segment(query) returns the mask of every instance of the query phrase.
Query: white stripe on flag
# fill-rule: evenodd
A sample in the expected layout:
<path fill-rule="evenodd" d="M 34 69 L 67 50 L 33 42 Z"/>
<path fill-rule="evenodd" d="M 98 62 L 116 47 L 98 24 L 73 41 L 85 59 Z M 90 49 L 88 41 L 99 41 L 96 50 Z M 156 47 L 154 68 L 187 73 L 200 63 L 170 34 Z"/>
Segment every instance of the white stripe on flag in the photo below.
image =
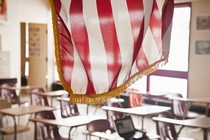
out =
<path fill-rule="evenodd" d="M 146 33 L 143 41 L 142 44 L 143 49 L 147 59 L 149 63 L 150 64 L 151 64 L 160 59 L 160 57 L 158 47 L 155 41 L 152 33 L 150 28 L 149 27 Z"/>
<path fill-rule="evenodd" d="M 84 68 L 84 64 L 83 66 L 81 59 L 74 43 L 73 38 L 72 41 L 74 49 L 74 64 L 72 74 L 71 84 L 70 86 L 73 91 L 73 93 L 85 94 L 87 89 L 88 82 L 86 72 Z M 69 15 L 71 14 L 69 9 L 69 12 L 68 10 Z M 69 30 L 71 33 L 71 28 Z M 68 26 L 71 27 L 71 26 L 72 25 Z"/>
<path fill-rule="evenodd" d="M 87 31 L 89 40 L 90 57 L 91 67 L 92 76 L 93 84 L 97 93 L 103 92 L 108 90 L 109 87 L 107 65 L 102 65 L 107 63 L 106 55 L 105 51 L 104 44 L 101 32 L 100 27 L 97 10 L 96 0 L 83 0 L 83 13 Z M 100 78 L 102 76 L 105 78 Z M 90 7 L 91 4 L 91 9 Z"/>
<path fill-rule="evenodd" d="M 165 2 L 165 0 L 156 0 L 157 4 L 159 10 L 158 10 L 161 17 L 162 17 L 162 9 Z"/>
<path fill-rule="evenodd" d="M 65 24 L 69 31 L 70 29 L 70 22 L 69 11 L 71 0 L 61 0 L 61 8 L 60 15 L 62 18 Z"/>
<path fill-rule="evenodd" d="M 148 0 L 143 0 L 143 4 L 144 8 L 143 7 L 144 11 L 144 37 L 148 28 L 149 23 L 151 18 L 151 14 L 153 6 L 154 1 L 152 0 L 150 0 L 148 3 Z"/>
<path fill-rule="evenodd" d="M 84 67 L 82 63 L 80 58 L 76 49 L 74 49 L 74 64 L 72 73 L 71 88 L 72 88 L 74 93 L 78 93 L 83 94 L 81 93 L 86 93 L 87 86 L 88 82 L 86 73 L 84 69 Z M 67 73 L 66 75 L 68 75 Z"/>
<path fill-rule="evenodd" d="M 138 62 L 135 61 L 133 65 L 131 70 L 131 74 L 129 75 L 133 75 L 139 71 L 139 70 L 136 64 Z"/>
<path fill-rule="evenodd" d="M 121 60 L 122 65 L 121 70 L 119 75 L 117 84 L 118 86 L 124 83 L 122 82 L 125 81 L 128 77 L 128 76 L 132 62 L 133 51 L 134 41 L 132 33 L 131 23 L 130 20 L 129 13 L 127 5 L 126 0 L 121 0 L 120 2 L 115 0 L 111 0 L 112 7 L 115 24 L 118 40 L 120 47 Z"/>

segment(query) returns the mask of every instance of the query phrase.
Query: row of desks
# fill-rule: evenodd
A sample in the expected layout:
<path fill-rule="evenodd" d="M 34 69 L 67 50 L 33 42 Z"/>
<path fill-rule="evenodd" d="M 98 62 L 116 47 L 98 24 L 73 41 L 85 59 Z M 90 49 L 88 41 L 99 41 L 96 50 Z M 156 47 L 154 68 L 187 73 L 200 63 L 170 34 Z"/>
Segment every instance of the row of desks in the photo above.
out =
<path fill-rule="evenodd" d="M 50 120 L 37 118 L 30 118 L 30 121 L 35 121 L 52 125 L 63 126 L 72 128 L 84 125 L 86 125 L 91 121 L 97 119 L 102 119 L 106 116 L 101 116 L 91 115 L 93 116 L 87 115 L 83 115 L 79 116 L 76 116 L 65 119 L 54 120 Z M 107 111 L 113 111 L 120 112 L 128 114 L 142 116 L 142 122 L 143 124 L 143 119 L 145 116 L 158 114 L 165 111 L 169 111 L 171 109 L 168 107 L 159 106 L 153 105 L 145 105 L 143 106 L 131 108 L 120 108 L 104 106 L 101 108 Z M 32 114 L 40 111 L 47 110 L 54 110 L 56 109 L 52 107 L 40 106 L 35 106 L 31 105 L 29 106 L 25 106 L 14 108 L 1 109 L 0 112 L 1 113 L 3 114 L 12 116 L 14 119 L 15 124 L 14 128 L 15 132 L 15 139 L 17 139 L 16 126 L 16 124 L 15 117 L 28 114 Z M 169 123 L 171 123 L 179 125 L 191 127 L 202 128 L 204 131 L 204 140 L 208 140 L 208 129 L 210 129 L 210 120 L 209 116 L 204 118 L 200 118 L 187 120 L 177 120 L 166 118 L 162 118 L 161 121 Z M 157 117 L 153 119 L 158 119 Z M 70 135 L 69 133 L 69 137 L 70 139 Z"/>
<path fill-rule="evenodd" d="M 30 118 L 29 120 L 33 122 L 37 122 L 46 124 L 51 125 L 61 126 L 70 128 L 69 132 L 69 136 L 68 139 L 71 140 L 71 130 L 76 127 L 83 126 L 89 124 L 91 121 L 101 119 L 106 119 L 105 116 L 91 115 L 80 115 L 76 116 L 73 116 L 68 118 L 64 118 L 55 120 L 51 120 L 42 118 Z"/>
<path fill-rule="evenodd" d="M 16 140 L 17 138 L 17 123 L 15 118 L 19 116 L 27 115 L 29 114 L 31 116 L 36 113 L 42 111 L 53 111 L 57 109 L 58 108 L 53 107 L 53 99 L 59 97 L 63 95 L 68 94 L 65 90 L 58 90 L 58 91 L 40 92 L 33 92 L 33 94 L 36 94 L 42 96 L 46 96 L 50 98 L 51 102 L 50 105 L 52 106 L 38 106 L 34 105 L 22 106 L 15 107 L 4 109 L 0 109 L 0 113 L 4 115 L 7 115 L 12 116 L 12 117 L 14 121 L 14 139 Z M 27 86 L 22 86 L 20 87 L 0 87 L 5 89 L 18 91 L 20 92 L 20 95 L 18 96 L 21 96 L 21 92 L 20 91 L 26 91 L 26 93 L 30 95 L 32 93 L 28 92 L 35 87 Z"/>
<path fill-rule="evenodd" d="M 167 100 L 171 101 L 173 100 L 177 100 L 185 102 L 192 104 L 194 103 L 198 103 L 205 104 L 206 107 L 205 110 L 206 108 L 205 113 L 207 117 L 208 115 L 210 103 L 210 97 L 206 97 L 190 98 L 182 98 L 174 97 L 174 95 L 172 95 L 177 93 L 158 93 L 154 94 L 150 92 L 142 93 L 140 93 L 140 92 L 129 89 L 125 91 L 128 93 L 133 93 L 142 95 L 145 98 L 154 99 L 163 100 Z"/>
<path fill-rule="evenodd" d="M 59 97 L 63 95 L 67 95 L 68 93 L 67 91 L 63 90 L 56 90 L 58 91 L 54 91 L 38 92 L 33 92 L 33 94 L 36 94 L 42 96 L 46 96 L 50 98 L 50 105 L 53 106 L 53 99 Z M 0 87 L 0 89 L 2 88 L 11 90 L 15 90 L 18 91 L 16 90 L 22 91 L 22 90 L 26 91 L 30 91 L 32 88 L 36 88 L 32 86 L 22 86 L 20 87 Z M 30 94 L 32 93 L 28 92 L 26 93 Z M 21 96 L 20 94 L 19 96 Z M 21 92 L 20 93 L 21 95 Z"/>
<path fill-rule="evenodd" d="M 142 116 L 142 130 L 144 127 L 144 118 L 145 116 L 158 114 L 162 112 L 170 110 L 170 108 L 168 107 L 150 105 L 146 105 L 142 106 L 133 108 L 120 108 L 104 106 L 101 108 L 107 111 L 113 111 L 120 112 L 128 114 Z M 94 117 L 90 116 L 86 115 L 88 116 L 77 116 L 69 118 L 68 121 L 64 119 L 65 120 L 52 120 L 40 119 L 32 118 L 29 120 L 33 121 L 36 121 L 53 125 L 63 126 L 72 128 L 75 127 L 83 125 L 87 125 Z M 207 133 L 209 128 L 210 130 L 210 118 L 208 117 L 204 117 L 206 118 L 202 118 L 187 120 L 183 120 L 165 119 L 161 120 L 166 122 L 185 126 L 192 127 L 202 128 L 204 131 L 204 140 L 208 140 L 208 136 Z M 4 109 L 0 110 L 0 114 L 1 113 L 8 115 L 13 116 L 15 122 L 15 116 L 19 116 L 23 115 L 37 113 L 35 112 L 46 110 L 54 110 L 56 109 L 52 107 L 34 106 L 23 106 L 25 107 L 14 108 Z M 177 98 L 173 98 L 173 100 L 179 100 L 189 102 L 206 103 L 207 105 L 207 109 L 208 109 L 210 102 L 210 98 L 205 98 L 189 99 Z M 36 93 L 40 95 L 51 97 L 51 98 L 58 97 L 64 94 L 68 94 L 67 92 L 61 91 L 52 91 L 54 92 Z M 16 130 L 16 122 L 15 125 L 15 140 L 17 135 Z M 78 120 L 85 120 L 83 121 L 74 121 L 76 120 L 80 119 Z M 97 118 L 95 115 L 95 119 L 99 119 L 101 117 Z M 63 99 L 67 101 L 69 100 L 65 99 Z M 51 104 L 52 106 L 52 101 Z"/>
<path fill-rule="evenodd" d="M 171 100 L 176 100 L 191 103 L 189 104 L 197 103 L 206 104 L 206 108 L 205 111 L 206 116 L 208 116 L 209 110 L 210 101 L 210 97 L 201 97 L 199 98 L 171 98 Z"/>
<path fill-rule="evenodd" d="M 12 107 L 13 108 L 0 109 L 0 113 L 4 115 L 7 115 L 12 116 L 12 117 L 14 121 L 14 139 L 16 140 L 17 138 L 17 123 L 15 118 L 18 116 L 26 115 L 31 114 L 33 114 L 40 111 L 46 111 L 44 110 L 50 111 L 50 110 L 52 111 L 56 109 L 52 107 L 42 106 L 38 106 L 30 105 L 28 106 Z"/>
<path fill-rule="evenodd" d="M 90 121 L 98 119 L 105 119 L 106 117 L 107 116 L 89 115 L 81 115 L 77 116 L 71 117 L 65 119 L 53 120 L 44 119 L 36 118 L 32 118 L 28 119 L 31 121 L 35 121 L 52 125 L 63 126 L 68 127 L 71 129 L 78 126 L 87 125 Z M 56 109 L 52 107 L 40 106 L 36 106 L 31 105 L 27 106 L 24 106 L 12 108 L 2 109 L 1 108 L 0 113 L 12 116 L 14 119 L 15 125 L 14 127 L 15 135 L 14 139 L 17 139 L 16 120 L 15 119 L 16 116 L 20 116 L 29 114 L 33 114 L 40 111 L 47 110 L 54 110 Z M 102 107 L 102 109 L 106 110 L 119 111 L 129 114 L 139 115 L 144 117 L 145 116 L 153 114 L 161 113 L 161 112 L 170 110 L 171 109 L 167 107 L 155 106 L 148 106 L 144 105 L 146 106 L 142 106 L 134 108 L 117 110 L 117 108 Z M 69 134 L 69 140 L 70 138 L 70 132 Z"/>

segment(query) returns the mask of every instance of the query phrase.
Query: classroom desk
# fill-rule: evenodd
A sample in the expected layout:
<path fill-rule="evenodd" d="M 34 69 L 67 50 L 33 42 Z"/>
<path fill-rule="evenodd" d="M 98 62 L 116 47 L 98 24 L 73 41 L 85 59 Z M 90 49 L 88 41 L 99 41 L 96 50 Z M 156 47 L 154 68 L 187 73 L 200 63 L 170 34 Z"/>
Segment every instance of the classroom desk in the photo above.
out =
<path fill-rule="evenodd" d="M 1 87 L 0 85 L 0 89 L 5 89 L 12 90 L 19 91 L 19 94 L 21 94 L 21 91 L 27 91 L 27 93 L 31 93 L 29 92 L 32 88 L 36 88 L 38 86 L 32 86 L 28 85 L 26 86 L 15 86 Z"/>
<path fill-rule="evenodd" d="M 33 122 L 45 123 L 46 124 L 59 126 L 70 127 L 69 134 L 69 140 L 71 139 L 71 130 L 75 127 L 83 126 L 88 124 L 89 123 L 94 120 L 101 119 L 107 119 L 103 116 L 91 115 L 79 115 L 77 116 L 73 116 L 68 118 L 64 118 L 55 120 L 46 119 L 42 118 L 30 118 L 29 120 Z"/>
<path fill-rule="evenodd" d="M 2 115 L 7 115 L 12 116 L 12 117 L 14 121 L 14 133 L 15 131 L 14 138 L 16 140 L 17 138 L 17 125 L 15 117 L 18 116 L 20 116 L 29 114 L 33 114 L 40 111 L 49 110 L 54 110 L 56 109 L 51 107 L 41 106 L 30 105 L 28 106 L 24 106 L 16 107 L 12 108 L 0 109 L 0 113 L 4 114 Z"/>
<path fill-rule="evenodd" d="M 34 94 L 42 96 L 46 96 L 51 98 L 51 104 L 49 105 L 53 106 L 53 98 L 55 98 L 59 97 L 63 95 L 67 95 L 69 93 L 67 91 L 63 90 L 58 90 L 56 91 L 42 92 L 35 92 L 31 93 Z"/>
<path fill-rule="evenodd" d="M 28 86 L 13 86 L 1 87 L 0 85 L 0 89 L 4 89 L 12 91 L 16 91 L 15 92 L 18 97 L 20 101 L 21 99 L 20 98 L 24 96 L 20 96 L 24 94 L 22 93 L 26 93 L 26 95 L 30 95 L 30 91 L 31 89 L 36 87 L 37 86 L 32 86 L 26 85 Z M 26 103 L 26 101 L 23 102 Z"/>
<path fill-rule="evenodd" d="M 208 140 L 208 130 L 210 127 L 210 117 L 206 117 L 191 119 L 179 120 L 170 118 L 158 117 L 153 117 L 153 118 L 154 121 L 158 121 L 167 123 L 171 123 L 171 124 L 184 126 L 196 128 L 202 128 L 203 130 L 203 136 L 204 140 Z"/>
<path fill-rule="evenodd" d="M 150 115 L 156 115 L 163 112 L 169 111 L 172 108 L 168 107 L 153 105 L 144 105 L 142 106 L 130 108 L 122 108 L 114 107 L 106 106 L 102 106 L 102 110 L 103 109 L 107 111 L 113 111 L 120 112 L 132 115 L 135 115 L 142 116 L 142 129 L 144 129 L 144 117 Z"/>
<path fill-rule="evenodd" d="M 124 102 L 124 99 L 118 98 L 113 98 L 106 101 L 115 102 Z M 70 98 L 66 97 L 57 97 L 56 99 L 59 101 L 63 101 L 68 102 L 70 101 Z M 104 105 L 104 103 L 101 104 L 96 105 L 95 104 L 96 108 L 93 114 L 95 114 L 95 113 L 100 105 L 101 108 L 101 105 Z M 86 113 L 89 114 L 89 105 L 91 104 L 87 104 L 87 106 Z"/>
<path fill-rule="evenodd" d="M 15 90 L 29 90 L 34 87 L 28 86 L 22 86 L 18 87 L 14 86 L 8 87 L 10 86 L 6 87 L 0 87 L 0 88 L 4 89 Z"/>
<path fill-rule="evenodd" d="M 176 93 L 166 92 L 153 92 L 155 93 L 151 92 L 141 92 L 130 89 L 127 89 L 126 92 L 131 93 L 142 94 L 140 95 L 151 97 L 149 96 L 154 97 L 161 97 L 159 98 L 164 97 L 162 98 L 173 95 L 174 94 Z"/>
<path fill-rule="evenodd" d="M 155 105 L 159 104 L 157 103 L 163 101 L 168 101 L 171 97 L 175 96 L 173 95 L 178 93 L 166 92 L 141 92 L 130 89 L 128 89 L 125 91 L 129 94 L 130 93 L 137 94 L 141 94 L 139 95 L 143 96 L 144 99 L 148 99 L 153 100 L 155 101 Z"/>
<path fill-rule="evenodd" d="M 98 132 L 94 132 L 90 134 L 92 135 L 90 136 L 100 137 L 98 138 L 109 140 L 125 140 L 125 139 L 119 136 L 117 132 L 115 132 L 111 134 Z M 150 140 L 156 140 L 160 137 L 157 135 L 147 135 L 149 139 Z M 138 134 L 137 135 L 138 137 Z"/>
<path fill-rule="evenodd" d="M 189 104 L 196 103 L 201 103 L 206 104 L 206 109 L 205 113 L 207 117 L 208 115 L 208 111 L 210 103 L 210 97 L 200 97 L 198 98 L 169 98 L 172 100 L 177 100 L 187 102 L 191 103 Z"/>
<path fill-rule="evenodd" d="M 104 133 L 100 132 L 95 132 L 91 133 L 91 136 L 100 137 L 98 138 L 109 140 L 124 140 L 124 138 L 120 137 L 117 132 L 115 132 L 111 134 Z"/>

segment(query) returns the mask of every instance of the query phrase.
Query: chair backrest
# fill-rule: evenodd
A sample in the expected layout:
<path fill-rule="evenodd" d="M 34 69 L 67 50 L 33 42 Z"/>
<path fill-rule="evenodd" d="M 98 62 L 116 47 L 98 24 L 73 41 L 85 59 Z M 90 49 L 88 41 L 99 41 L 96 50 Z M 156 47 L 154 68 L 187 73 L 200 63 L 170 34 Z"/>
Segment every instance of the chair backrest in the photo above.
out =
<path fill-rule="evenodd" d="M 40 92 L 44 92 L 46 91 L 42 88 L 33 88 L 32 87 L 30 96 L 31 100 L 31 105 L 38 105 L 45 106 L 49 106 L 49 105 L 48 101 L 47 96 L 44 96 L 36 94 L 34 93 Z"/>
<path fill-rule="evenodd" d="M 90 122 L 87 126 L 87 128 L 88 132 L 92 133 L 90 132 L 97 132 L 95 131 L 100 132 L 107 132 L 105 131 L 110 130 L 112 133 L 114 131 L 112 127 L 111 129 L 111 126 L 109 120 L 105 119 L 97 119 L 99 120 L 94 120 Z"/>
<path fill-rule="evenodd" d="M 18 94 L 17 96 L 16 90 L 8 89 L 6 88 L 9 87 L 13 87 L 17 86 L 13 83 L 5 83 L 1 85 L 2 89 L 1 87 L 1 97 L 2 99 L 6 99 L 12 104 L 20 104 L 20 100 Z"/>
<path fill-rule="evenodd" d="M 61 138 L 60 133 L 59 135 L 59 130 L 58 126 L 54 126 L 53 124 L 53 126 L 42 123 L 35 122 L 35 127 L 34 140 L 47 140 L 45 139 L 54 140 L 60 140 Z M 36 119 L 37 118 L 54 119 L 56 119 L 54 113 L 51 111 L 41 111 L 35 114 Z"/>
<path fill-rule="evenodd" d="M 35 87 L 37 88 L 33 88 L 32 87 L 31 92 L 45 92 L 45 89 L 41 87 Z"/>
<path fill-rule="evenodd" d="M 182 101 L 174 99 L 173 101 L 172 99 L 172 108 L 173 114 L 176 119 L 185 119 L 189 110 L 189 107 L 187 102 Z M 176 94 L 174 94 L 173 97 L 178 98 L 183 98 L 182 94 L 178 93 Z"/>
<path fill-rule="evenodd" d="M 135 93 L 139 91 L 134 89 L 130 90 L 129 89 L 128 95 L 129 93 L 129 103 L 130 107 L 135 107 L 140 106 L 144 104 L 144 99 L 142 95 L 137 93 Z M 131 91 L 133 90 L 134 92 Z"/>
<path fill-rule="evenodd" d="M 109 111 L 109 116 L 108 114 L 109 118 L 111 116 L 115 118 L 113 119 L 119 119 L 124 117 L 125 115 L 125 113 L 118 112 L 114 111 Z M 122 108 L 123 107 L 121 103 L 119 102 L 108 102 L 107 105 L 108 106 Z"/>
<path fill-rule="evenodd" d="M 122 118 L 124 118 L 126 114 L 121 112 L 111 111 L 107 111 L 107 117 L 111 124 L 111 127 L 114 128 L 115 127 L 114 122 L 114 120 Z M 113 102 L 109 101 L 108 103 L 107 101 L 107 106 L 115 107 L 122 108 L 123 107 L 121 103 L 119 102 Z"/>
<path fill-rule="evenodd" d="M 174 124 L 171 124 L 162 122 L 156 121 L 156 130 L 158 135 L 160 136 L 160 140 L 168 140 L 166 139 L 173 140 L 171 139 L 175 140 L 178 136 L 178 135 L 175 128 Z M 173 118 L 173 114 L 172 116 L 171 112 L 165 112 L 158 115 L 158 117 L 160 117 Z"/>
<path fill-rule="evenodd" d="M 81 113 L 79 112 L 77 104 L 71 104 L 67 101 L 59 100 L 61 109 L 61 117 L 64 118 L 65 118 L 78 115 Z M 68 95 L 62 95 L 61 98 L 63 98 L 70 97 Z"/>

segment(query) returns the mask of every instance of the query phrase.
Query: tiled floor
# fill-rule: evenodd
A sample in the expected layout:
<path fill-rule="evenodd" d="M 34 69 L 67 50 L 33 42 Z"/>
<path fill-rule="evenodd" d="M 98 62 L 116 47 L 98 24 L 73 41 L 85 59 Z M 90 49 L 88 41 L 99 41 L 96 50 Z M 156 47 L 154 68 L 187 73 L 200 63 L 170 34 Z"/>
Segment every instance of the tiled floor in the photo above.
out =
<path fill-rule="evenodd" d="M 196 129 L 188 128 L 184 128 L 180 135 L 182 136 L 194 138 L 196 140 L 202 140 L 203 138 L 203 133 L 202 129 Z M 73 130 L 72 132 L 72 136 L 73 140 L 85 140 L 86 138 L 86 137 L 83 133 L 86 129 L 85 125 L 81 127 L 77 127 L 79 128 Z M 18 134 L 18 140 L 34 140 L 34 125 L 31 121 L 29 124 L 30 128 L 31 128 L 29 132 L 20 134 Z M 152 120 L 151 117 L 146 117 L 148 118 L 145 118 L 144 126 L 148 133 L 155 134 L 156 134 L 156 129 L 155 124 Z M 99 106 L 91 105 L 90 106 L 90 110 L 89 114 L 93 114 L 98 115 L 96 114 L 102 115 L 106 115 L 105 111 L 101 109 L 100 108 Z M 67 137 L 68 137 L 69 128 L 64 127 L 60 127 L 60 132 L 62 136 Z M 86 114 L 86 109 L 87 105 L 81 104 L 79 106 L 79 110 L 81 114 Z M 134 116 L 132 116 L 134 122 L 136 126 L 139 125 L 140 127 L 141 123 L 139 121 L 140 117 Z M 22 116 L 21 118 L 21 122 L 25 123 L 29 116 Z M 13 136 L 6 136 L 5 135 L 4 140 L 13 140 Z M 55 114 L 58 119 L 60 118 L 60 113 L 58 109 L 56 112 L 55 110 Z M 54 104 L 55 106 L 59 106 L 58 102 L 55 99 Z M 96 138 L 92 137 L 92 140 L 98 140 L 98 138 Z M 210 132 L 209 134 L 209 139 L 210 137 Z M 27 100 L 29 99 L 25 98 L 23 99 L 27 99 Z M 12 123 L 11 121 L 10 123 Z M 1 140 L 1 137 L 0 139 Z"/>

